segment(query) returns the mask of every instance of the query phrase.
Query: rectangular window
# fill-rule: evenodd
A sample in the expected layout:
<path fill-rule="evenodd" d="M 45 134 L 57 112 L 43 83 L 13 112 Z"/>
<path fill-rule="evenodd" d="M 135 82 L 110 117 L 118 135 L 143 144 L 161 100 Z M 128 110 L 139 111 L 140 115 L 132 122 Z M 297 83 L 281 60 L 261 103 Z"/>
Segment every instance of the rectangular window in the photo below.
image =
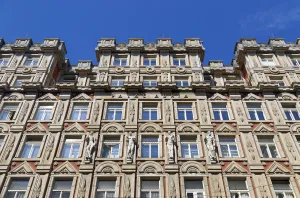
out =
<path fill-rule="evenodd" d="M 8 66 L 9 60 L 9 58 L 0 58 L 0 67 L 4 67 Z"/>
<path fill-rule="evenodd" d="M 109 120 L 120 120 L 122 119 L 122 115 L 123 107 L 122 103 L 116 103 L 112 104 L 108 104 L 107 111 L 106 119 Z"/>
<path fill-rule="evenodd" d="M 116 87 L 120 87 L 124 86 L 124 84 L 125 78 L 117 77 L 114 78 L 113 76 L 111 83 L 111 86 Z"/>
<path fill-rule="evenodd" d="M 156 87 L 157 85 L 157 78 L 152 78 L 144 77 L 143 80 L 143 86 L 146 87 Z"/>
<path fill-rule="evenodd" d="M 273 57 L 271 56 L 260 56 L 261 60 L 262 66 L 275 66 L 276 65 L 274 59 L 273 61 Z"/>
<path fill-rule="evenodd" d="M 156 60 L 156 58 L 154 57 L 152 58 L 148 57 L 144 57 L 143 64 L 145 66 L 156 66 L 157 65 Z"/>
<path fill-rule="evenodd" d="M 142 137 L 142 157 L 145 158 L 158 158 L 159 145 L 158 141 L 158 137 Z"/>
<path fill-rule="evenodd" d="M 22 198 L 24 197 L 28 186 L 29 180 L 30 179 L 13 179 L 10 183 L 5 197 L 10 198 Z"/>
<path fill-rule="evenodd" d="M 284 79 L 283 81 L 284 77 L 282 76 L 269 76 L 270 81 L 276 83 L 278 83 L 279 86 L 285 86 Z"/>
<path fill-rule="evenodd" d="M 204 198 L 205 194 L 204 196 L 203 181 L 201 180 L 185 180 L 185 184 L 186 198 Z"/>
<path fill-rule="evenodd" d="M 49 120 L 51 119 L 51 115 L 53 107 L 53 105 L 48 104 L 46 105 L 39 105 L 34 119 L 37 120 Z"/>
<path fill-rule="evenodd" d="M 177 87 L 184 87 L 189 86 L 189 82 L 188 78 L 176 78 L 175 81 Z"/>
<path fill-rule="evenodd" d="M 115 57 L 114 60 L 114 65 L 117 66 L 126 66 L 127 64 L 127 58 L 125 57 Z"/>
<path fill-rule="evenodd" d="M 180 102 L 177 106 L 178 115 L 178 119 L 181 120 L 193 120 L 193 111 L 192 104 L 183 104 L 181 103 L 180 105 Z"/>
<path fill-rule="evenodd" d="M 299 112 L 297 108 L 296 109 L 296 104 L 282 104 L 282 107 L 286 116 L 286 119 L 289 120 L 300 120 Z"/>
<path fill-rule="evenodd" d="M 234 137 L 222 137 L 220 136 L 219 138 L 220 146 L 222 154 L 222 157 L 239 157 L 239 154 L 236 142 L 236 138 Z"/>
<path fill-rule="evenodd" d="M 228 179 L 229 189 L 231 196 L 231 197 L 238 198 L 250 198 L 250 196 L 246 181 L 239 178 L 230 178 L 232 179 Z"/>
<path fill-rule="evenodd" d="M 272 180 L 273 187 L 276 195 L 276 197 L 281 198 L 293 198 L 295 197 L 290 185 L 289 181 L 287 180 Z"/>
<path fill-rule="evenodd" d="M 191 137 L 182 137 L 181 140 L 181 153 L 183 158 L 199 158 L 199 154 L 198 145 L 196 141 L 197 137 L 193 136 Z"/>
<path fill-rule="evenodd" d="M 291 58 L 291 60 L 293 64 L 293 66 L 298 67 L 300 66 L 300 58 Z"/>
<path fill-rule="evenodd" d="M 101 157 L 104 158 L 119 158 L 120 142 L 120 137 L 118 136 L 116 137 L 105 137 L 103 141 L 103 144 Z"/>
<path fill-rule="evenodd" d="M 28 137 L 26 142 L 25 143 L 25 144 L 22 151 L 21 158 L 37 158 L 38 156 L 39 151 L 41 146 L 41 142 L 42 142 L 40 138 L 34 138 Z"/>
<path fill-rule="evenodd" d="M 32 77 L 18 76 L 17 76 L 14 82 L 13 86 L 16 87 L 21 87 L 23 83 L 24 82 L 29 82 L 31 78 Z"/>
<path fill-rule="evenodd" d="M 229 120 L 229 115 L 227 107 L 227 104 L 217 103 L 213 103 L 212 106 L 214 116 L 214 120 Z"/>
<path fill-rule="evenodd" d="M 158 120 L 158 109 L 157 104 L 153 104 L 143 103 L 142 114 L 142 119 L 145 120 Z"/>
<path fill-rule="evenodd" d="M 255 103 L 253 104 L 247 104 L 248 111 L 250 115 L 250 119 L 253 120 L 265 120 L 265 118 L 264 113 L 262 108 L 262 104 Z"/>
<path fill-rule="evenodd" d="M 262 154 L 264 158 L 279 158 L 279 155 L 277 150 L 276 145 L 273 138 L 275 137 L 258 137 L 258 140 Z"/>
<path fill-rule="evenodd" d="M 71 116 L 71 120 L 86 120 L 88 113 L 88 104 L 78 104 L 74 103 L 73 106 Z"/>
<path fill-rule="evenodd" d="M 12 104 L 5 104 L 2 109 L 0 115 L 0 120 L 11 120 L 13 119 L 18 107 L 18 105 Z"/>
<path fill-rule="evenodd" d="M 79 156 L 80 146 L 82 142 L 82 139 L 76 138 L 78 139 L 70 138 L 66 138 L 64 143 L 61 155 L 62 158 L 77 158 Z"/>
<path fill-rule="evenodd" d="M 157 180 L 142 180 L 141 183 L 141 198 L 158 198 L 160 197 L 159 190 L 159 181 Z"/>
<path fill-rule="evenodd" d="M 115 196 L 115 191 L 116 181 L 103 180 L 99 180 L 97 183 L 96 198 L 114 198 Z"/>
<path fill-rule="evenodd" d="M 55 180 L 54 183 L 53 188 L 51 194 L 51 198 L 70 198 L 71 191 L 72 185 L 72 180 Z"/>
<path fill-rule="evenodd" d="M 173 65 L 176 66 L 186 66 L 186 63 L 185 58 L 175 58 L 177 57 L 173 58 Z"/>
<path fill-rule="evenodd" d="M 27 57 L 24 64 L 26 66 L 38 66 L 39 60 L 39 58 L 35 57 Z"/>

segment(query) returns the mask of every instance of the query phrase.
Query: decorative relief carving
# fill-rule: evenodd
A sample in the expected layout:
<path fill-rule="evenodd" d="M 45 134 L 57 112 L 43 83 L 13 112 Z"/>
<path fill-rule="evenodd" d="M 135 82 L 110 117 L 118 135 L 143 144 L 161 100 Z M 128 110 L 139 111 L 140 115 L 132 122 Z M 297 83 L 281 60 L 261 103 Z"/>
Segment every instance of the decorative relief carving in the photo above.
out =
<path fill-rule="evenodd" d="M 95 105 L 93 111 L 93 121 L 96 122 L 97 122 L 99 116 L 100 108 L 99 102 L 95 101 Z"/>
<path fill-rule="evenodd" d="M 288 149 L 288 150 L 291 154 L 295 161 L 296 159 L 297 161 L 297 154 L 294 148 L 293 144 L 290 140 L 290 139 L 286 134 L 284 140 L 285 138 L 285 141 L 286 145 Z"/>
<path fill-rule="evenodd" d="M 48 140 L 45 146 L 45 149 L 43 157 L 41 161 L 43 163 L 48 160 L 52 151 L 54 147 L 54 135 L 51 133 L 49 133 L 48 138 Z"/>
<path fill-rule="evenodd" d="M 86 186 L 86 181 L 83 175 L 81 175 L 80 178 L 80 180 L 78 194 L 78 198 L 85 198 Z"/>
<path fill-rule="evenodd" d="M 176 192 L 177 192 L 175 184 L 173 177 L 173 176 L 170 175 L 169 178 L 170 179 L 169 184 L 169 198 L 177 198 Z"/>
<path fill-rule="evenodd" d="M 124 198 L 131 198 L 131 183 L 130 176 L 126 175 L 125 179 L 124 190 Z"/>
<path fill-rule="evenodd" d="M 130 106 L 129 113 L 131 122 L 134 122 L 135 118 L 135 106 L 133 101 L 132 101 Z"/>
<path fill-rule="evenodd" d="M 131 82 L 135 82 L 137 78 L 137 74 L 138 73 L 134 72 L 132 73 L 131 74 Z"/>
<path fill-rule="evenodd" d="M 64 110 L 64 105 L 63 101 L 60 101 L 59 105 L 58 106 L 57 113 L 55 119 L 57 123 L 61 121 Z"/>
<path fill-rule="evenodd" d="M 163 72 L 163 82 L 168 82 L 169 78 L 169 76 L 168 72 Z"/>
<path fill-rule="evenodd" d="M 241 122 L 242 122 L 246 121 L 244 119 L 244 115 L 241 107 L 239 106 L 238 105 L 236 109 L 237 113 L 237 114 Z"/>
<path fill-rule="evenodd" d="M 39 174 L 37 174 L 36 177 L 36 181 L 33 188 L 32 198 L 39 198 L 40 196 L 42 184 L 42 180 Z"/>
<path fill-rule="evenodd" d="M 169 103 L 167 103 L 166 106 L 165 114 L 166 116 L 166 121 L 169 122 L 171 121 L 171 116 L 172 112 L 171 107 Z"/>
<path fill-rule="evenodd" d="M 252 159 L 253 160 L 255 160 L 256 159 L 255 152 L 254 148 L 251 142 L 247 136 L 246 138 L 246 144 L 248 152 L 249 152 Z"/>
<path fill-rule="evenodd" d="M 258 186 L 260 193 L 261 198 L 269 198 L 267 191 L 267 185 L 265 185 L 265 184 L 259 176 L 258 182 Z"/>
<path fill-rule="evenodd" d="M 12 134 L 10 137 L 10 138 L 4 149 L 2 153 L 3 153 L 1 159 L 0 158 L 0 163 L 3 163 L 6 159 L 7 161 L 7 159 L 13 148 L 15 140 L 15 136 Z"/>

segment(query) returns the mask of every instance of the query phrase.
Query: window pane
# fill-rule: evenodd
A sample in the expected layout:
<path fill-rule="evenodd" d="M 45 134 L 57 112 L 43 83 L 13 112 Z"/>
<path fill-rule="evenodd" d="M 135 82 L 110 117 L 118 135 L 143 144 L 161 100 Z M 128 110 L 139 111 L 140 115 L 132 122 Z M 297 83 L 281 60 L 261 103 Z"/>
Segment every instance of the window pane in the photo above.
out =
<path fill-rule="evenodd" d="M 114 120 L 114 111 L 108 110 L 107 112 L 106 119 L 109 120 Z"/>
<path fill-rule="evenodd" d="M 269 145 L 270 152 L 273 158 L 277 158 L 278 156 L 277 151 L 275 145 Z"/>
<path fill-rule="evenodd" d="M 220 114 L 219 111 L 213 111 L 214 115 L 214 119 L 217 120 L 221 120 Z"/>
<path fill-rule="evenodd" d="M 300 120 L 299 114 L 298 111 L 292 111 L 293 117 L 294 115 L 295 120 Z"/>
<path fill-rule="evenodd" d="M 71 120 L 77 120 L 79 115 L 79 111 L 75 110 L 72 111 Z"/>
<path fill-rule="evenodd" d="M 236 145 L 230 145 L 229 148 L 230 146 L 231 156 L 232 157 L 238 157 L 239 156 L 238 153 Z"/>
<path fill-rule="evenodd" d="M 185 189 L 203 189 L 203 187 L 202 180 L 193 180 L 189 181 L 185 181 Z"/>
<path fill-rule="evenodd" d="M 272 182 L 274 190 L 291 190 L 290 185 L 288 180 L 273 180 Z"/>
<path fill-rule="evenodd" d="M 189 149 L 187 144 L 181 144 L 181 149 L 182 157 L 187 158 L 191 157 L 189 155 Z"/>
<path fill-rule="evenodd" d="M 229 120 L 229 116 L 227 111 L 222 111 L 222 114 L 223 120 Z"/>
<path fill-rule="evenodd" d="M 159 181 L 142 181 L 142 185 L 140 186 L 142 186 L 142 190 L 144 190 L 151 189 L 149 190 L 159 189 Z"/>
<path fill-rule="evenodd" d="M 158 156 L 158 145 L 152 145 L 151 148 L 151 157 L 153 158 L 157 158 Z"/>
<path fill-rule="evenodd" d="M 31 148 L 31 145 L 25 144 L 24 149 L 23 147 L 23 151 L 21 157 L 24 158 L 28 158 Z"/>
<path fill-rule="evenodd" d="M 186 120 L 193 120 L 193 112 L 191 111 L 186 111 Z"/>
<path fill-rule="evenodd" d="M 71 190 L 72 182 L 71 180 L 57 180 L 54 182 L 54 186 L 53 189 L 56 190 Z"/>
<path fill-rule="evenodd" d="M 35 120 L 41 120 L 43 115 L 43 112 L 40 110 L 39 109 L 36 115 Z"/>
<path fill-rule="evenodd" d="M 246 182 L 243 180 L 230 180 L 228 181 L 229 185 L 229 189 L 232 190 L 247 190 Z"/>
<path fill-rule="evenodd" d="M 157 111 L 156 110 L 152 110 L 151 113 L 151 120 L 157 120 Z"/>
<path fill-rule="evenodd" d="M 77 158 L 79 153 L 80 145 L 81 144 L 75 143 L 77 144 L 73 144 L 73 149 L 71 154 L 71 158 Z"/>
<path fill-rule="evenodd" d="M 142 144 L 142 157 L 148 158 L 150 154 L 149 151 L 149 145 Z"/>
<path fill-rule="evenodd" d="M 259 120 L 265 120 L 264 115 L 262 111 L 257 111 L 257 113 Z"/>
<path fill-rule="evenodd" d="M 149 111 L 147 111 L 143 110 L 142 117 L 143 120 L 149 120 L 150 119 L 149 116 Z"/>
<path fill-rule="evenodd" d="M 62 156 L 60 157 L 65 158 L 69 158 L 69 157 L 71 150 L 71 144 L 64 144 L 63 151 L 62 152 Z"/>
<path fill-rule="evenodd" d="M 101 189 L 104 190 L 109 189 L 107 190 L 111 189 L 114 189 L 115 187 L 115 185 L 116 181 L 111 181 L 107 180 L 109 181 L 98 181 L 97 189 Z"/>
<path fill-rule="evenodd" d="M 199 157 L 198 154 L 198 148 L 196 144 L 193 145 L 193 144 L 190 146 L 191 150 L 191 157 L 194 158 L 198 158 Z"/>
<path fill-rule="evenodd" d="M 25 179 L 27 180 L 23 179 L 25 180 L 19 179 L 21 180 L 17 179 L 19 180 L 15 179 L 17 180 L 12 180 L 11 184 L 10 185 L 9 190 L 26 190 L 28 185 L 29 180 Z"/>
<path fill-rule="evenodd" d="M 260 145 L 261 151 L 263 155 L 264 158 L 269 158 L 269 155 L 268 154 L 266 145 Z"/>
<path fill-rule="evenodd" d="M 87 111 L 81 111 L 80 121 L 81 120 L 86 120 L 87 115 Z"/>
<path fill-rule="evenodd" d="M 221 145 L 221 149 L 223 157 L 229 157 L 229 153 L 227 145 Z"/>
<path fill-rule="evenodd" d="M 249 111 L 251 121 L 252 120 L 256 120 L 255 112 L 253 111 Z"/>
<path fill-rule="evenodd" d="M 0 117 L 0 120 L 6 120 L 8 117 L 9 111 L 5 110 L 2 110 Z"/>
<path fill-rule="evenodd" d="M 116 120 L 121 120 L 122 118 L 122 111 L 116 111 L 115 121 Z"/>
<path fill-rule="evenodd" d="M 182 111 L 178 110 L 178 119 L 181 120 L 185 120 L 184 111 Z"/>
<path fill-rule="evenodd" d="M 292 118 L 290 114 L 290 111 L 285 111 L 285 114 L 287 118 L 287 120 L 292 120 Z"/>

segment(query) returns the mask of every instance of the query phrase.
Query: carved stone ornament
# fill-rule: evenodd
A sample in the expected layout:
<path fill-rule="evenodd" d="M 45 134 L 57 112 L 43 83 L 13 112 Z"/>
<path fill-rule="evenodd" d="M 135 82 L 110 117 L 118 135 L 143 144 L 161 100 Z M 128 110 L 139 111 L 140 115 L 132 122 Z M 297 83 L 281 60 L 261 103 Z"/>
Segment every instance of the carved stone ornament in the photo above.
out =
<path fill-rule="evenodd" d="M 146 72 L 151 74 L 156 72 L 155 68 L 153 67 L 147 67 L 146 70 Z"/>
<path fill-rule="evenodd" d="M 136 136 L 132 135 L 131 131 L 127 136 L 126 138 L 127 144 L 127 163 L 132 163 L 134 155 L 135 149 L 136 140 Z"/>
<path fill-rule="evenodd" d="M 256 156 L 255 155 L 255 151 L 253 146 L 251 142 L 247 136 L 246 139 L 246 144 L 248 152 L 249 152 L 252 159 L 253 160 L 255 160 Z"/>
<path fill-rule="evenodd" d="M 124 198 L 131 198 L 131 183 L 130 176 L 126 176 L 125 178 L 124 193 Z"/>
<path fill-rule="evenodd" d="M 78 194 L 78 198 L 85 198 L 86 186 L 86 181 L 83 175 L 81 175 L 80 180 Z"/>
<path fill-rule="evenodd" d="M 116 67 L 115 69 L 116 73 L 124 73 L 125 71 L 123 67 Z"/>
<path fill-rule="evenodd" d="M 42 184 L 42 180 L 38 174 L 36 176 L 36 181 L 33 188 L 32 198 L 39 198 L 40 196 Z"/>
<path fill-rule="evenodd" d="M 215 163 L 217 162 L 216 149 L 216 143 L 215 138 L 213 132 L 209 131 L 208 131 L 205 138 L 205 142 L 208 154 L 209 160 L 210 158 L 211 163 Z"/>
<path fill-rule="evenodd" d="M 2 155 L 0 159 L 0 164 L 3 163 L 6 159 L 7 161 L 7 159 L 13 148 L 15 140 L 16 139 L 14 135 L 11 135 L 11 136 L 6 146 L 5 145 L 3 152 L 2 150 Z"/>
<path fill-rule="evenodd" d="M 169 159 L 169 163 L 174 163 L 175 159 L 174 161 L 174 151 L 175 139 L 175 135 L 170 132 L 172 131 L 168 131 L 168 134 L 166 138 L 167 150 Z"/>
<path fill-rule="evenodd" d="M 150 50 L 154 50 L 156 46 L 155 43 L 148 43 L 145 45 L 145 49 Z"/>
<path fill-rule="evenodd" d="M 180 73 L 186 73 L 186 70 L 184 66 L 179 66 L 177 67 L 176 68 L 177 72 Z"/>
<path fill-rule="evenodd" d="M 274 67 L 269 67 L 269 71 L 274 74 L 278 74 L 279 70 L 278 68 Z"/>
<path fill-rule="evenodd" d="M 86 162 L 92 162 L 93 154 L 94 149 L 96 144 L 96 139 L 93 135 L 94 132 L 92 131 L 90 132 L 89 133 L 86 139 L 87 144 L 86 149 L 86 153 L 85 151 L 86 155 L 85 158 Z"/>
<path fill-rule="evenodd" d="M 28 74 L 32 72 L 32 68 L 24 68 L 23 71 L 24 74 Z"/>
<path fill-rule="evenodd" d="M 169 198 L 176 198 L 177 197 L 176 194 L 176 187 L 173 177 L 169 176 L 170 180 L 169 185 Z"/>

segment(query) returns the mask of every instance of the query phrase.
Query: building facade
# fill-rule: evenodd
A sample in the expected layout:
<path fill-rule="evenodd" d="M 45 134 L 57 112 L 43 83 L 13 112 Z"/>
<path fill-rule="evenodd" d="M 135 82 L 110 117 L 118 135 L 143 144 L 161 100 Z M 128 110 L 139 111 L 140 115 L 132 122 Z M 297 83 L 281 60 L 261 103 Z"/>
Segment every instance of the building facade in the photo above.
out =
<path fill-rule="evenodd" d="M 255 39 L 242 39 L 236 43 L 234 51 L 236 57 L 230 65 L 223 65 L 222 61 L 209 61 L 209 65 L 203 65 L 205 50 L 202 41 L 196 38 L 185 39 L 184 43 L 172 43 L 171 39 L 163 38 L 154 43 L 144 43 L 143 39 L 129 39 L 129 43 L 116 43 L 116 39 L 108 38 L 99 40 L 95 50 L 98 64 L 93 66 L 92 61 L 78 61 L 78 65 L 72 65 L 65 56 L 67 52 L 64 42 L 58 39 L 50 38 L 41 43 L 33 43 L 31 39 L 17 39 L 15 43 L 6 43 L 0 38 L 0 197 L 27 198 L 51 197 L 59 198 L 74 197 L 78 198 L 93 197 L 109 198 L 113 197 L 178 198 L 200 198 L 204 197 L 223 198 L 296 198 L 300 196 L 300 38 L 294 43 L 287 43 L 282 39 L 270 39 L 268 43 L 257 43 Z"/>

